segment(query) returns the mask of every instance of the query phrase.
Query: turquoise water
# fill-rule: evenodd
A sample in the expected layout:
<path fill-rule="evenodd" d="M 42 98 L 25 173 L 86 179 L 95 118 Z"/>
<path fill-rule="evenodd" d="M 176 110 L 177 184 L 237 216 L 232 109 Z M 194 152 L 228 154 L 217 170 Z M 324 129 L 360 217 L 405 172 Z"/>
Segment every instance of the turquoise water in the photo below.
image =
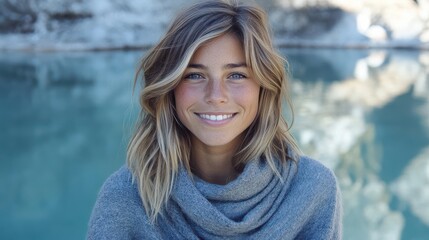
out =
<path fill-rule="evenodd" d="M 132 94 L 132 81 L 140 52 L 99 52 L 69 53 L 0 53 L 0 239 L 84 239 L 87 222 L 99 188 L 107 176 L 124 163 L 126 145 L 136 113 L 137 103 Z M 293 131 L 303 151 L 317 159 L 335 171 L 342 189 L 344 206 L 344 239 L 426 239 L 429 234 L 429 188 L 429 62 L 427 53 L 400 51 L 329 50 L 306 49 L 283 49 L 283 54 L 288 57 L 292 74 L 291 87 L 295 108 Z"/>

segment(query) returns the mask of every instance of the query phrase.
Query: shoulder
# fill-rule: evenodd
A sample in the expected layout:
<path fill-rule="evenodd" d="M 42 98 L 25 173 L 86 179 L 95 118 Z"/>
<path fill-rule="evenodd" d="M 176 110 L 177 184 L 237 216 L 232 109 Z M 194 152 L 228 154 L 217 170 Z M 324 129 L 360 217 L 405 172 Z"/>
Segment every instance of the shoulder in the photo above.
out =
<path fill-rule="evenodd" d="M 320 162 L 309 157 L 305 156 L 301 156 L 298 161 L 298 167 L 297 174 L 301 177 L 307 179 L 311 181 L 316 181 L 320 182 L 324 184 L 334 184 L 336 183 L 336 179 L 335 175 L 332 170 L 327 167 Z"/>
<path fill-rule="evenodd" d="M 297 162 L 297 170 L 296 174 L 294 178 L 295 184 L 303 187 L 309 190 L 313 194 L 322 195 L 321 197 L 325 196 L 327 198 L 338 195 L 339 189 L 337 180 L 333 171 L 328 168 L 321 163 L 311 158 L 305 156 L 301 156 Z"/>
<path fill-rule="evenodd" d="M 102 195 L 109 193 L 112 194 L 119 193 L 124 191 L 130 193 L 134 187 L 133 184 L 131 171 L 130 173 L 129 169 L 125 166 L 120 167 L 118 170 L 108 177 L 106 181 L 104 183 L 100 191 L 99 196 Z"/>
<path fill-rule="evenodd" d="M 132 174 L 126 166 L 123 166 L 109 177 L 102 186 L 98 196 L 90 218 L 88 232 L 88 239 L 124 239 L 134 236 L 140 231 L 136 226 L 142 226 L 148 223 L 138 192 L 136 185 L 132 182 Z"/>
<path fill-rule="evenodd" d="M 122 166 L 122 167 L 111 175 L 107 179 L 104 183 L 98 195 L 96 204 L 95 208 L 99 204 L 107 205 L 111 208 L 115 208 L 117 207 L 138 205 L 140 201 L 136 185 L 132 182 L 132 174 L 126 166 Z"/>
<path fill-rule="evenodd" d="M 319 162 L 308 157 L 301 157 L 297 164 L 298 166 L 293 185 L 295 195 L 299 196 L 299 202 L 304 208 L 301 213 L 309 218 L 306 224 L 302 229 L 298 238 L 301 239 L 341 239 L 342 233 L 342 207 L 341 192 L 336 178 L 333 172 L 328 168 Z"/>

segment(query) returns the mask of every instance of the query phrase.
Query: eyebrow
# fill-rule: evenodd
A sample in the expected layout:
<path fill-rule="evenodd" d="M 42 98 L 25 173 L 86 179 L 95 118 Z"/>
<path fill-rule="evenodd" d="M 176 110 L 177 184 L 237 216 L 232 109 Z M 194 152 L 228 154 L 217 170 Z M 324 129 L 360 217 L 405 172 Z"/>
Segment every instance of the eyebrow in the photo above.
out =
<path fill-rule="evenodd" d="M 245 63 L 230 63 L 223 66 L 223 69 L 230 69 L 234 68 L 247 67 L 247 64 Z M 206 70 L 208 67 L 202 64 L 189 63 L 188 68 L 193 68 Z"/>

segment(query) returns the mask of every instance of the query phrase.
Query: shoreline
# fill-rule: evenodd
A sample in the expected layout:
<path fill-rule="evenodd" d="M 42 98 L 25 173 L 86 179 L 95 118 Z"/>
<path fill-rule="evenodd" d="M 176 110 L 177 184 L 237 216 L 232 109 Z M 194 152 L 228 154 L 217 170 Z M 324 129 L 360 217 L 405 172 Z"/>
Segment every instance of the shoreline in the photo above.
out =
<path fill-rule="evenodd" d="M 418 44 L 418 45 L 410 43 L 362 43 L 364 42 L 356 43 L 344 43 L 310 42 L 302 42 L 303 40 L 300 42 L 295 40 L 290 42 L 282 41 L 275 41 L 275 47 L 280 48 L 308 48 L 331 49 L 355 49 L 370 50 L 374 49 L 387 50 L 404 50 L 427 51 L 429 50 L 429 44 L 427 43 Z M 56 46 L 37 46 L 29 44 L 24 46 L 10 47 L 0 46 L 0 53 L 11 52 L 27 52 L 31 53 L 48 52 L 92 52 L 115 51 L 124 51 L 147 50 L 151 48 L 153 44 L 130 45 L 116 46 L 102 46 L 100 47 L 88 45 L 75 44 Z"/>

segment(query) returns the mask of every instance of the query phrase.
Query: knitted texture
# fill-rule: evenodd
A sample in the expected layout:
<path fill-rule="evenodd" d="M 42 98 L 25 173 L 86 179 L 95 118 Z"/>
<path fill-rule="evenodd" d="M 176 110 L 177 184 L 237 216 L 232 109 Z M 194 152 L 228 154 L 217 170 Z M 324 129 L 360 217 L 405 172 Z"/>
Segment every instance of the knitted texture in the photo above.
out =
<path fill-rule="evenodd" d="M 342 213 L 340 191 L 334 175 L 331 171 L 316 161 L 303 156 L 297 163 L 290 161 L 283 165 L 279 166 L 281 179 L 274 173 L 265 161 L 259 160 L 254 160 L 248 163 L 238 178 L 225 185 L 219 185 L 208 183 L 195 176 L 190 176 L 184 168 L 179 169 L 171 197 L 161 216 L 154 225 L 149 222 L 130 171 L 124 166 L 106 180 L 100 192 L 91 216 L 87 237 L 89 239 L 319 239 L 341 239 L 342 233 Z"/>

